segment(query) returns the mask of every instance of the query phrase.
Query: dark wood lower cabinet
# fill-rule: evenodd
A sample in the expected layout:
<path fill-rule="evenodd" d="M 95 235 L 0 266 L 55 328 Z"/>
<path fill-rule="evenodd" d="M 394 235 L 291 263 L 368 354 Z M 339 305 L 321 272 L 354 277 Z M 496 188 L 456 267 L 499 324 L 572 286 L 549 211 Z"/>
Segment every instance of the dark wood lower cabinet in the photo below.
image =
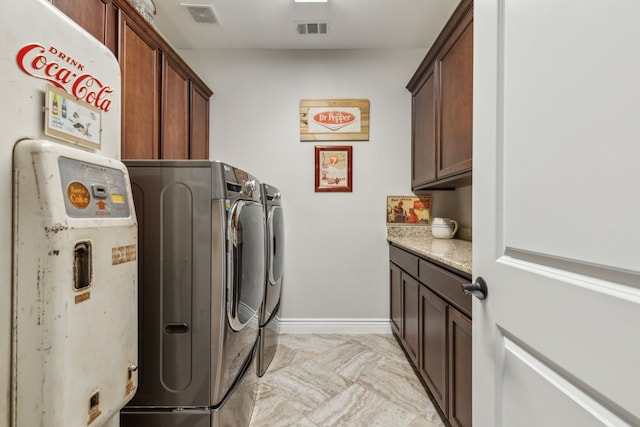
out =
<path fill-rule="evenodd" d="M 420 341 L 419 330 L 419 299 L 420 285 L 418 281 L 407 274 L 403 272 L 402 276 L 403 292 L 403 323 L 402 340 L 405 346 L 405 349 L 415 364 L 417 364 L 419 353 L 419 345 Z"/>
<path fill-rule="evenodd" d="M 471 358 L 472 352 L 472 324 L 470 319 L 452 307 L 449 307 L 449 311 L 448 315 L 449 319 L 448 325 L 449 335 L 449 355 L 448 359 L 449 367 L 449 377 L 452 381 L 449 385 L 449 406 L 448 417 L 453 427 L 464 427 L 472 425 L 472 395 L 471 391 L 472 379 L 472 362 Z"/>
<path fill-rule="evenodd" d="M 402 324 L 402 293 L 401 270 L 399 267 L 392 263 L 390 263 L 390 315 L 391 325 L 393 332 L 397 337 L 401 336 Z"/>
<path fill-rule="evenodd" d="M 390 306 L 392 330 L 441 412 L 453 427 L 472 427 L 471 413 L 472 408 L 471 393 L 472 322 L 470 318 L 471 297 L 463 293 L 460 284 L 470 279 L 445 270 L 426 259 L 394 246 L 390 246 Z"/>
<path fill-rule="evenodd" d="M 448 376 L 446 351 L 442 350 L 447 348 L 447 303 L 424 286 L 420 287 L 420 356 L 418 368 L 420 374 L 429 387 L 433 396 L 437 401 L 443 411 L 447 415 L 448 404 L 447 385 Z"/>

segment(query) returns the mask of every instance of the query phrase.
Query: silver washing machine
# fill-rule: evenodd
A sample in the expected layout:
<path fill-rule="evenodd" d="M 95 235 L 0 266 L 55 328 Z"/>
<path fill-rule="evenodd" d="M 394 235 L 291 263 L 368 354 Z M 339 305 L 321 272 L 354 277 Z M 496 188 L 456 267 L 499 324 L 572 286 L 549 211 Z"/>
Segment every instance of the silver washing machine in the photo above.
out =
<path fill-rule="evenodd" d="M 263 184 L 264 203 L 267 222 L 267 272 L 265 284 L 265 292 L 260 317 L 259 343 L 258 350 L 258 376 L 263 376 L 276 353 L 279 339 L 279 315 L 284 269 L 284 222 L 281 192 L 276 188 L 268 184 Z"/>
<path fill-rule="evenodd" d="M 253 175 L 224 163 L 194 160 L 125 161 L 129 170 L 140 229 L 139 311 L 140 385 L 137 393 L 121 414 L 121 426 L 126 427 L 197 427 L 248 426 L 253 409 L 257 388 L 256 363 L 260 308 L 262 304 L 266 274 L 265 216 L 261 185 Z"/>

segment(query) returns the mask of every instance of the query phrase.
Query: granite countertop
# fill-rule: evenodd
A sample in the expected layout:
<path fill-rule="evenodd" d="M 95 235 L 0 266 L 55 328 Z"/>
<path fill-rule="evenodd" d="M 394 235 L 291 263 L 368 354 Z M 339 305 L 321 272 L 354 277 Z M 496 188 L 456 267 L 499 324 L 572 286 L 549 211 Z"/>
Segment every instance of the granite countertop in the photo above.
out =
<path fill-rule="evenodd" d="M 458 239 L 438 239 L 431 237 L 431 226 L 416 226 L 388 225 L 387 230 L 387 240 L 391 243 L 409 250 L 415 253 L 439 262 L 443 264 L 470 275 L 472 274 L 472 245 L 471 241 Z M 459 234 L 470 237 L 470 231 L 460 229 Z"/>

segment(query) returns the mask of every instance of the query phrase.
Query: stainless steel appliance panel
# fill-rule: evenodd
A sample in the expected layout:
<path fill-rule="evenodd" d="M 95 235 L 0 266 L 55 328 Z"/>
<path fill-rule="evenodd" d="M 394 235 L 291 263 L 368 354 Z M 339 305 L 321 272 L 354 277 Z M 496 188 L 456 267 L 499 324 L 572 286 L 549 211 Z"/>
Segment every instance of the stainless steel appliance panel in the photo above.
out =
<path fill-rule="evenodd" d="M 273 311 L 273 316 L 266 324 L 260 327 L 259 338 L 257 374 L 259 376 L 263 376 L 266 372 L 276 354 L 279 343 L 280 330 L 279 319 L 280 304 Z"/>
<path fill-rule="evenodd" d="M 235 427 L 248 426 L 250 422 L 257 395 L 257 387 L 258 379 L 256 372 L 257 348 L 254 346 L 249 362 L 243 368 L 239 381 L 234 384 L 234 388 L 231 392 L 215 415 L 213 427 Z"/>
<path fill-rule="evenodd" d="M 257 377 L 255 373 L 256 369 L 255 357 L 251 357 L 250 362 L 243 369 L 240 380 L 225 397 L 221 406 L 216 409 L 207 408 L 179 409 L 147 408 L 140 410 L 140 408 L 124 408 L 121 413 L 120 426 L 125 427 L 240 427 L 249 425 L 256 397 L 255 388 Z"/>
<path fill-rule="evenodd" d="M 238 200 L 233 205 L 230 211 L 228 223 L 228 258 L 229 262 L 228 291 L 229 298 L 228 313 L 230 324 L 235 331 L 239 331 L 246 327 L 252 328 L 257 332 L 257 324 L 253 324 L 262 303 L 263 287 L 265 276 L 265 250 L 264 246 L 265 236 L 264 214 L 262 204 L 254 201 Z"/>
<path fill-rule="evenodd" d="M 281 192 L 275 187 L 268 184 L 263 184 L 264 207 L 267 217 L 267 276 L 265 282 L 265 294 L 260 316 L 260 324 L 257 375 L 263 376 L 276 353 L 279 339 L 279 312 L 284 272 L 284 218 L 281 200 Z"/>
<path fill-rule="evenodd" d="M 221 345 L 224 350 L 220 364 L 220 386 L 222 390 L 228 389 L 237 379 L 239 374 L 253 353 L 258 338 L 259 318 L 264 292 L 264 281 L 266 277 L 265 264 L 265 216 L 263 207 L 261 186 L 256 178 L 245 172 L 222 163 L 213 162 L 214 176 L 220 176 L 225 187 L 216 195 L 220 197 L 218 203 L 224 204 L 226 237 L 225 253 L 226 261 L 226 276 L 214 276 L 214 281 L 218 279 L 222 282 L 213 286 L 226 288 L 226 318 L 223 338 Z"/>
<path fill-rule="evenodd" d="M 125 411 L 120 418 L 120 427 L 212 427 L 212 414 L 208 412 L 173 411 L 169 412 L 151 411 L 145 412 L 129 413 Z"/>
<path fill-rule="evenodd" d="M 211 405 L 212 396 L 211 383 L 215 381 L 216 373 L 211 371 L 211 306 L 209 302 L 211 298 L 211 241 L 211 168 L 209 162 L 162 162 L 150 168 L 148 163 L 140 167 L 129 161 L 128 166 L 132 176 L 134 203 L 139 210 L 140 248 L 139 274 L 140 374 L 139 389 L 129 406 L 191 407 Z"/>
<path fill-rule="evenodd" d="M 268 213 L 268 237 L 269 241 L 268 256 L 268 285 L 266 290 L 264 323 L 275 316 L 275 308 L 280 303 L 282 282 L 284 273 L 284 222 L 283 209 L 279 204 L 271 207 Z"/>
<path fill-rule="evenodd" d="M 143 426 L 154 425 L 156 419 L 168 427 L 183 427 L 184 414 L 193 415 L 194 425 L 199 427 L 201 421 L 195 414 L 210 418 L 211 427 L 248 425 L 256 395 L 257 379 L 255 365 L 260 310 L 264 294 L 265 268 L 265 216 L 260 183 L 248 173 L 219 162 L 183 160 L 127 161 L 134 187 L 134 199 L 141 212 L 140 224 L 141 260 L 140 278 L 141 288 L 140 322 L 141 328 L 141 392 L 122 413 L 122 425 L 139 419 Z M 156 414 L 147 420 L 150 413 Z"/>

